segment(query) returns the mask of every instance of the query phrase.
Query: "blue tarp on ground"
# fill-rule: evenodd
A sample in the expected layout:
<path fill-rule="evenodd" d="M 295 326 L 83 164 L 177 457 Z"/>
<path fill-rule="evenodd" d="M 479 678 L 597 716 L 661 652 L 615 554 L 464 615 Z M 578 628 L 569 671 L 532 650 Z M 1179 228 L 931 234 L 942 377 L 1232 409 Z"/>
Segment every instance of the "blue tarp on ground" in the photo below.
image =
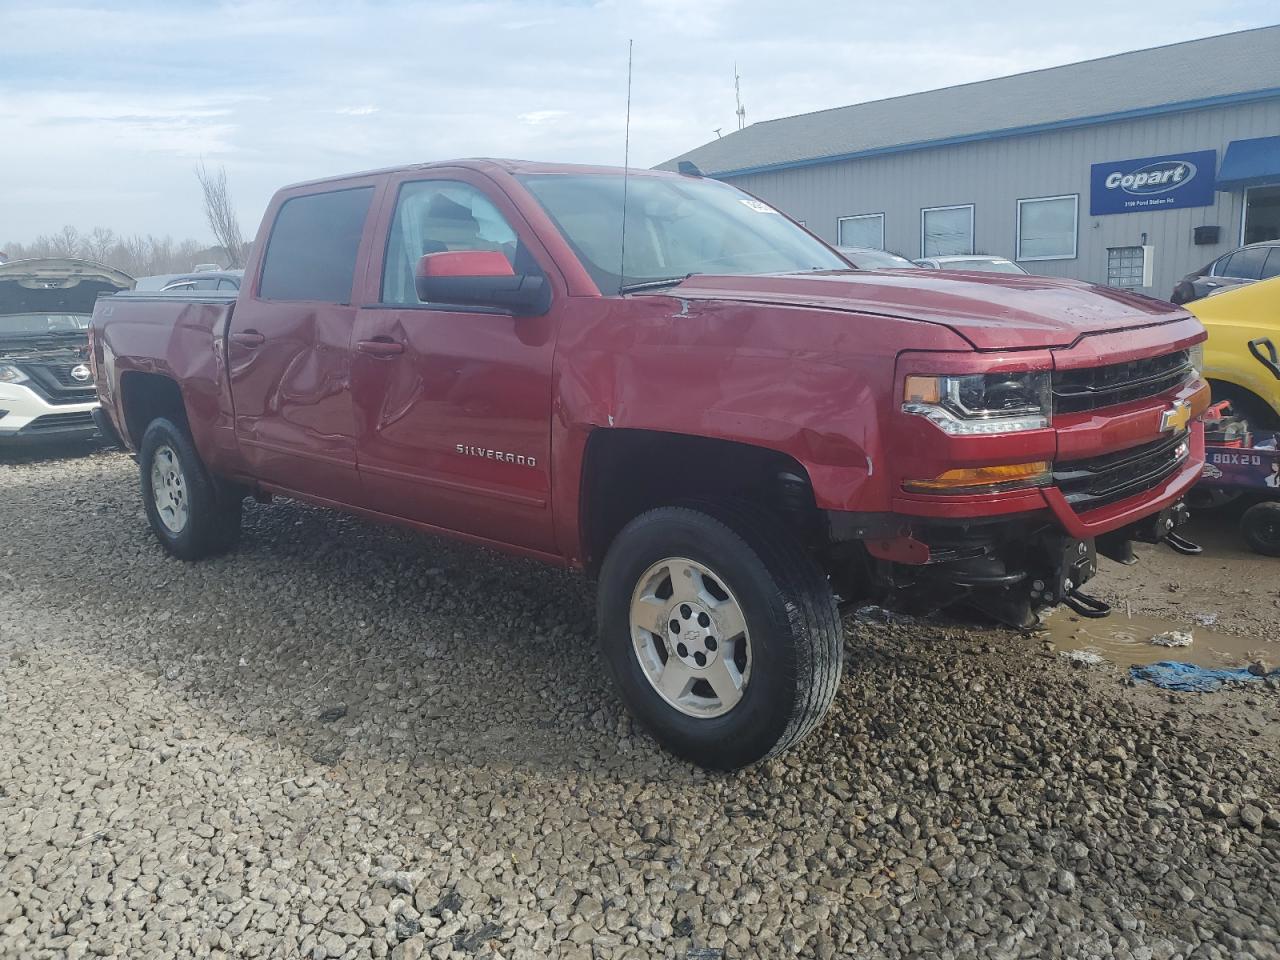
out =
<path fill-rule="evenodd" d="M 1143 680 L 1165 689 L 1189 692 L 1213 692 L 1228 684 L 1260 682 L 1267 678 L 1280 676 L 1280 668 L 1266 675 L 1253 674 L 1246 668 L 1219 669 L 1172 661 L 1163 661 L 1148 665 L 1131 667 L 1131 676 L 1136 680 Z"/>

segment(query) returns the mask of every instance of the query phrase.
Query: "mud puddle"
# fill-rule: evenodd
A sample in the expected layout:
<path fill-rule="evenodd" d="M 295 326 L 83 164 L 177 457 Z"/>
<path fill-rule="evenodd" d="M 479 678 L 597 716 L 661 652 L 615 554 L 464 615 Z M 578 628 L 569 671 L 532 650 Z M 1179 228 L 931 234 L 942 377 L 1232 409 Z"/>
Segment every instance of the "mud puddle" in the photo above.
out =
<path fill-rule="evenodd" d="M 1239 637 L 1216 632 L 1208 627 L 1179 623 L 1157 617 L 1116 613 L 1105 619 L 1091 620 L 1062 607 L 1050 615 L 1036 634 L 1053 643 L 1056 650 L 1063 653 L 1078 651 L 1097 655 L 1110 662 L 1125 667 L 1154 663 L 1160 661 L 1177 661 L 1207 667 L 1242 667 L 1261 659 L 1271 666 L 1280 654 L 1279 637 Z M 1191 635 L 1191 644 L 1170 646 L 1153 643 L 1153 637 L 1176 641 L 1172 635 Z"/>

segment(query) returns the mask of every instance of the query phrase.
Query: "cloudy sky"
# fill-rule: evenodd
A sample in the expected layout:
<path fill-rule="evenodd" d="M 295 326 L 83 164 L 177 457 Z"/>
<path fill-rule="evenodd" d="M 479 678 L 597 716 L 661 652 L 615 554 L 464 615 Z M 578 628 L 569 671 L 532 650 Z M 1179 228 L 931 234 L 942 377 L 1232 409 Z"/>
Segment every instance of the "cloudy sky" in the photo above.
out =
<path fill-rule="evenodd" d="M 734 128 L 733 64 L 737 63 L 749 122 L 995 76 L 1276 22 L 1274 2 L 1075 0 L 1071 3 L 810 2 L 806 0 L 393 0 L 200 2 L 63 3 L 0 1 L 0 240 L 25 241 L 68 225 L 208 239 L 193 169 L 198 161 L 225 166 L 246 235 L 251 234 L 273 189 L 287 182 L 404 162 L 482 155 L 606 163 L 622 162 L 627 39 L 635 39 L 631 162 L 650 166 Z"/>

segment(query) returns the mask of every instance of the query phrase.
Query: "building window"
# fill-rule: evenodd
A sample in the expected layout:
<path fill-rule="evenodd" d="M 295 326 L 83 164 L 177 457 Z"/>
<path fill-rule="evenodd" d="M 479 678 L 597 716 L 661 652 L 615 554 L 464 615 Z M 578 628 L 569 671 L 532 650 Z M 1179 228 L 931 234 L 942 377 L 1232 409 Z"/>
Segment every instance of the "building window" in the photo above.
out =
<path fill-rule="evenodd" d="M 1249 187 L 1245 191 L 1245 209 L 1242 223 L 1241 242 L 1245 244 L 1270 240 L 1280 239 L 1280 186 Z"/>
<path fill-rule="evenodd" d="M 974 206 L 970 204 L 921 209 L 921 257 L 928 257 L 954 255 L 967 255 L 973 253 L 974 215 Z"/>
<path fill-rule="evenodd" d="M 1144 246 L 1108 247 L 1107 274 L 1107 285 L 1127 289 L 1135 289 L 1152 286 L 1151 265 L 1149 254 L 1150 247 Z"/>
<path fill-rule="evenodd" d="M 1017 200 L 1017 261 L 1064 259 L 1074 259 L 1077 255 L 1078 194 L 1052 197 Z"/>
<path fill-rule="evenodd" d="M 837 246 L 858 247 L 876 249 L 884 249 L 884 213 L 878 213 L 837 218 Z"/>

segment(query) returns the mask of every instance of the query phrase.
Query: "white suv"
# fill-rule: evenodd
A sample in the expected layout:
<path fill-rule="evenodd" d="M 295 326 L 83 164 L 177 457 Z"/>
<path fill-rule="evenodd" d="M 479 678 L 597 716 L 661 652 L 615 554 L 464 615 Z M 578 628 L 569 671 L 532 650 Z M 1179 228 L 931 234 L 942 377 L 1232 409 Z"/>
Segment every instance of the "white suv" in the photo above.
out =
<path fill-rule="evenodd" d="M 11 443 L 84 439 L 97 432 L 94 415 L 98 402 L 88 359 L 88 326 L 97 296 L 133 288 L 133 279 L 117 270 L 89 261 L 60 258 L 43 258 L 0 263 L 0 447 Z"/>

